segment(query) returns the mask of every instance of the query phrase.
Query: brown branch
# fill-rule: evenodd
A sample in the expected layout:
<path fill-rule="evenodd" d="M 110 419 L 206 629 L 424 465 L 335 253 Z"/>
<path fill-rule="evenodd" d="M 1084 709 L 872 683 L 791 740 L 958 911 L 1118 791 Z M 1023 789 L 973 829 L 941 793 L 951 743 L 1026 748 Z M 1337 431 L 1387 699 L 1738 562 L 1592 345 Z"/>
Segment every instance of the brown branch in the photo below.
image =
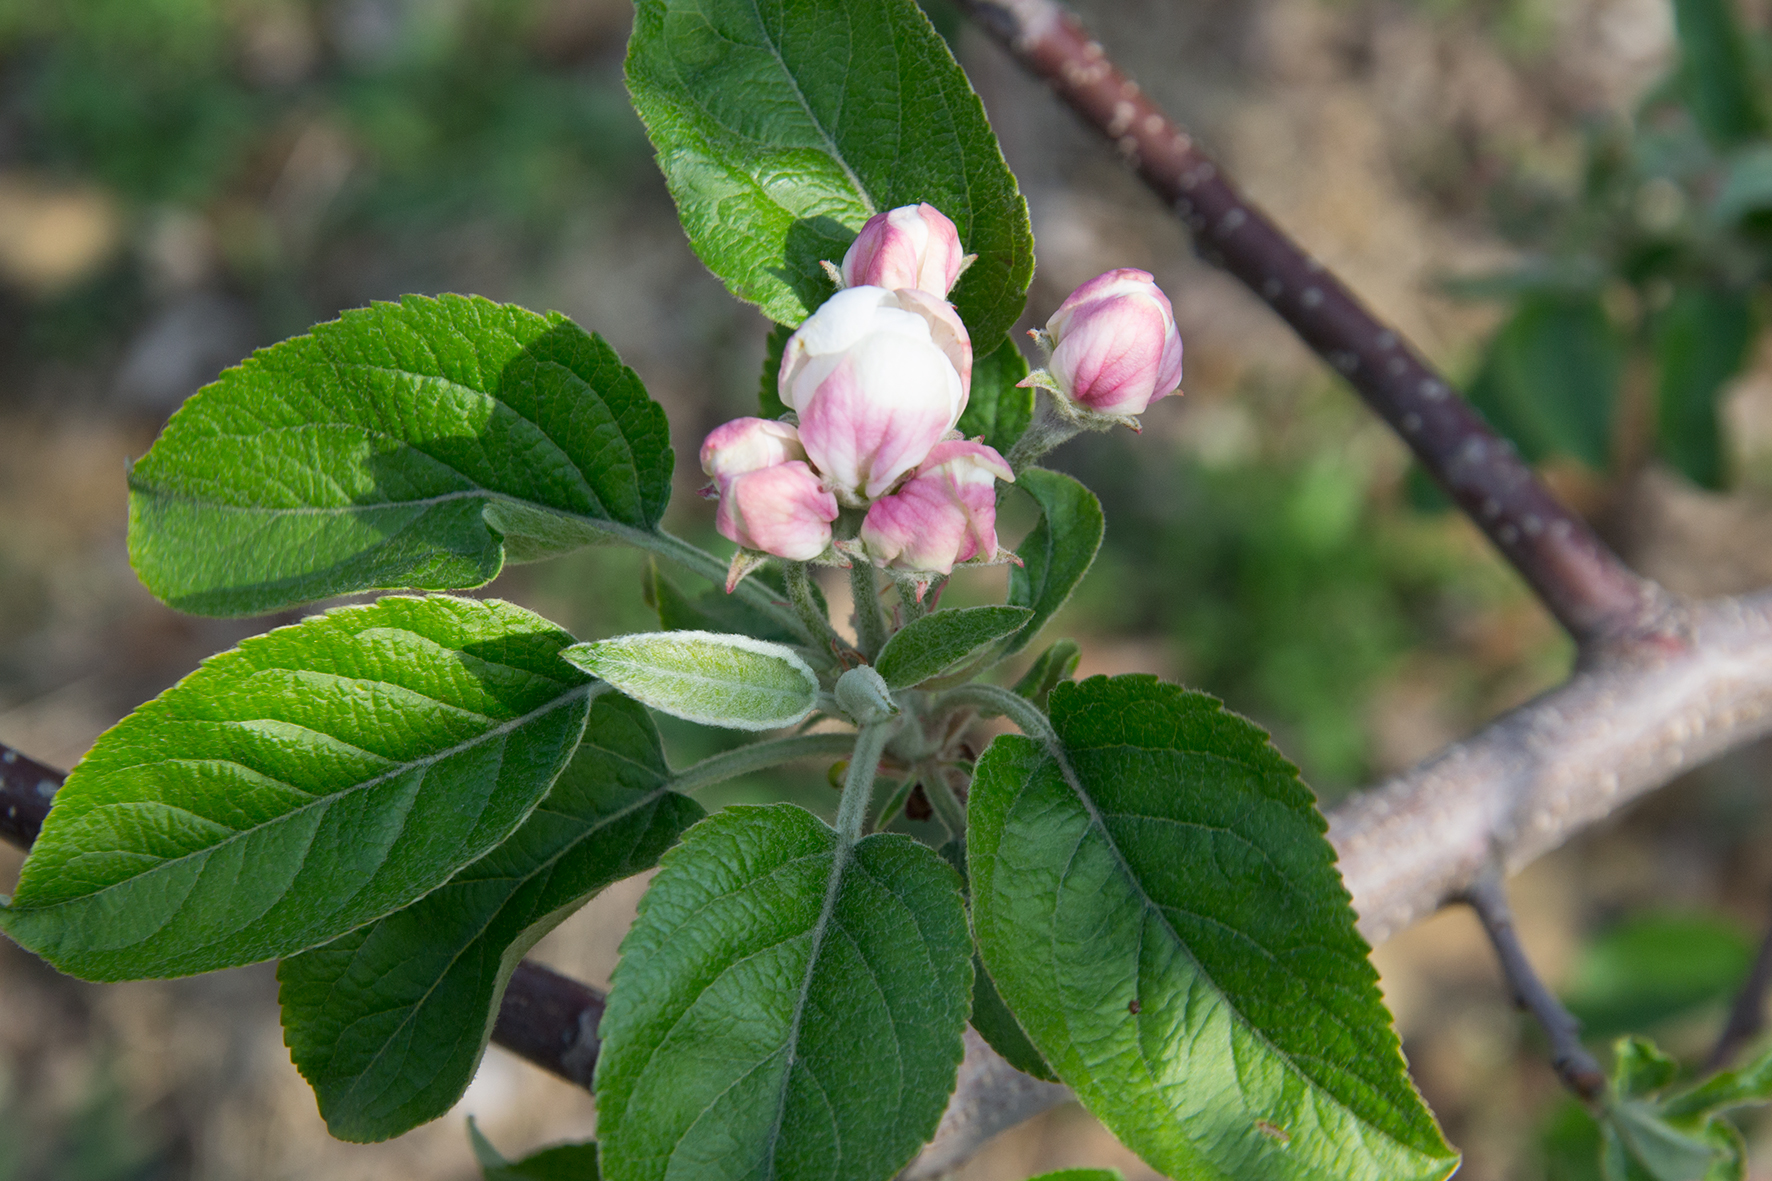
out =
<path fill-rule="evenodd" d="M 1765 1029 L 1767 996 L 1772 987 L 1772 926 L 1768 926 L 1748 975 L 1733 1003 L 1724 1028 L 1704 1064 L 1701 1073 L 1707 1074 L 1726 1068 L 1740 1050 Z"/>
<path fill-rule="evenodd" d="M 1550 1043 L 1553 1068 L 1566 1087 L 1585 1102 L 1596 1102 L 1606 1093 L 1607 1081 L 1604 1071 L 1580 1041 L 1580 1023 L 1539 978 L 1519 939 L 1499 871 L 1484 872 L 1465 892 L 1462 899 L 1475 911 L 1492 944 L 1518 1007 L 1534 1016 Z"/>
<path fill-rule="evenodd" d="M 537 1065 L 589 1091 L 599 1043 L 595 1032 L 605 1003 L 603 993 L 527 960 L 520 963 L 509 981 L 495 1023 L 491 1041 Z M 0 743 L 0 839 L 28 850 L 36 840 L 54 795 L 66 774 L 33 761 L 9 746 Z"/>
<path fill-rule="evenodd" d="M 1666 595 L 1626 567 L 1582 519 L 1559 502 L 1516 453 L 1394 327 L 1386 325 L 1240 192 L 1230 178 L 1110 60 L 1071 14 L 1052 0 L 959 0 L 975 20 L 1106 139 L 1193 231 L 1196 248 L 1258 294 L 1397 431 L 1432 475 L 1522 574 L 1556 618 L 1585 646 L 1658 631 Z"/>

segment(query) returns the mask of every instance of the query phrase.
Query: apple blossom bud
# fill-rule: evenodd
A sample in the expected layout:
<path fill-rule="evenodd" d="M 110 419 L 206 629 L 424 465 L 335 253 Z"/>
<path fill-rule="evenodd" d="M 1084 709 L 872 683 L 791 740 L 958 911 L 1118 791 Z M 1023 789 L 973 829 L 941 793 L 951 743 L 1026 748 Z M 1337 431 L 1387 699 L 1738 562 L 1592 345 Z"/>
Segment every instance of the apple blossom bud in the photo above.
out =
<path fill-rule="evenodd" d="M 1079 287 L 1064 301 L 1046 324 L 1047 343 L 1052 350 L 1048 373 L 1073 405 L 1096 413 L 1125 416 L 1139 415 L 1154 401 L 1178 389 L 1182 370 L 1182 347 L 1170 302 L 1146 271 L 1124 268 L 1102 274 Z"/>
<path fill-rule="evenodd" d="M 722 535 L 741 546 L 796 561 L 808 561 L 825 552 L 832 539 L 831 523 L 840 513 L 835 499 L 805 461 L 796 460 L 735 475 L 722 481 L 715 526 Z"/>
<path fill-rule="evenodd" d="M 971 346 L 964 326 L 949 304 L 913 288 L 894 291 L 863 285 L 838 292 L 806 320 L 786 344 L 779 382 L 781 400 L 799 415 L 799 437 L 810 461 L 845 503 L 861 505 L 881 495 L 919 463 L 958 420 L 966 405 L 971 368 Z"/>
<path fill-rule="evenodd" d="M 912 477 L 895 492 L 874 502 L 869 509 L 859 534 L 865 552 L 879 565 L 908 570 L 950 573 L 955 564 L 977 557 L 992 561 L 999 554 L 995 530 L 996 480 L 1013 481 L 1013 472 L 997 451 L 981 443 L 955 440 L 937 443 Z"/>
<path fill-rule="evenodd" d="M 874 286 L 890 289 L 914 288 L 945 298 L 963 269 L 963 250 L 955 224 L 932 205 L 924 203 L 895 209 L 870 217 L 844 256 L 841 271 L 843 287 Z"/>
<path fill-rule="evenodd" d="M 708 435 L 699 451 L 702 470 L 719 483 L 739 475 L 796 460 L 806 460 L 806 453 L 800 442 L 797 430 L 788 423 L 752 417 L 745 417 L 726 422 Z"/>

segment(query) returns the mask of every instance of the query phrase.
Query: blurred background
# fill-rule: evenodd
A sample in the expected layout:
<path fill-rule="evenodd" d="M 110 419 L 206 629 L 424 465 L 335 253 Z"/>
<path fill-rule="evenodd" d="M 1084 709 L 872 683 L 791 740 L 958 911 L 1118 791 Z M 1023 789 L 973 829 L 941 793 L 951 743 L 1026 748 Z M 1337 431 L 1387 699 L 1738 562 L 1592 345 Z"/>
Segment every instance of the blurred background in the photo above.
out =
<path fill-rule="evenodd" d="M 688 249 L 619 78 L 631 10 L 623 0 L 0 0 L 0 741 L 65 768 L 114 720 L 237 639 L 288 619 L 216 622 L 173 614 L 139 588 L 125 561 L 125 469 L 182 400 L 229 363 L 349 307 L 410 292 L 464 291 L 564 312 L 611 342 L 670 412 L 680 464 L 672 529 L 716 544 L 691 457 L 708 428 L 754 408 L 766 323 L 707 274 Z M 1763 334 L 1772 185 L 1765 0 L 1684 4 L 1677 30 L 1671 0 L 1087 0 L 1076 5 L 1111 53 L 1224 160 L 1257 201 L 1454 376 L 1635 565 L 1684 593 L 1716 594 L 1772 584 L 1772 339 Z M 1089 436 L 1052 457 L 1102 494 L 1110 522 L 1102 558 L 1049 635 L 1084 642 L 1083 673 L 1155 672 L 1213 692 L 1267 726 L 1327 804 L 1435 750 L 1564 677 L 1573 651 L 1519 582 L 1412 470 L 1407 454 L 1253 297 L 1191 257 L 1183 229 L 1102 146 L 948 7 L 929 8 L 975 79 L 1030 202 L 1040 254 L 1027 324 L 1039 323 L 1075 284 L 1112 266 L 1147 267 L 1173 297 L 1187 346 L 1186 396 L 1154 406 L 1142 435 Z M 462 1122 L 470 1112 L 507 1153 L 594 1131 L 593 1101 L 495 1049 L 456 1113 L 385 1146 L 332 1142 L 282 1045 L 269 966 L 176 982 L 86 986 L 0 944 L 0 1180 L 294 1179 L 456 1181 L 475 1176 Z M 1623 1030 L 1649 1032 L 1690 1063 L 1702 1058 L 1772 912 L 1772 752 L 1761 747 L 1695 772 L 1525 873 L 1512 887 L 1527 945 L 1602 1046 Z M 1510 1008 L 1474 920 L 1448 912 L 1380 948 L 1376 960 L 1418 1081 L 1476 1179 L 1594 1178 L 1592 1123 L 1562 1098 L 1536 1036 Z M 639 556 L 603 548 L 505 573 L 491 588 L 591 638 L 651 627 Z M 1069 1163 L 1144 1168 L 1073 1107 L 1011 1132 L 960 1175 L 1010 1181 Z M 614 888 L 537 949 L 544 962 L 603 985 L 643 882 Z M 835 798 L 809 773 L 737 784 L 709 803 L 792 795 L 826 808 Z M 1001 594 L 1001 570 L 956 584 L 958 601 Z M 706 753 L 691 734 L 669 732 L 678 762 Z M 1748 1126 L 1772 1177 L 1772 1129 Z M 9 888 L 19 855 L 0 850 L 0 889 Z"/>

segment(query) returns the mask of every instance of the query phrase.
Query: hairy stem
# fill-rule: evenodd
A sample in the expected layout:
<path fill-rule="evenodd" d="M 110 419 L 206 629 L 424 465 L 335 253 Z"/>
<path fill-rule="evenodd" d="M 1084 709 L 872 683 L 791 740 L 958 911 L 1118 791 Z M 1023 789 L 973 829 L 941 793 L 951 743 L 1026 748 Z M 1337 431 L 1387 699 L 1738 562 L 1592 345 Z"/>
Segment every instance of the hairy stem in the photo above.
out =
<path fill-rule="evenodd" d="M 821 610 L 813 593 L 808 565 L 803 562 L 785 562 L 784 567 L 786 584 L 792 604 L 804 625 L 817 642 L 839 649 L 846 646 L 832 627 L 825 611 Z"/>
<path fill-rule="evenodd" d="M 936 714 L 946 713 L 956 708 L 969 707 L 977 709 L 981 714 L 1006 716 L 1026 735 L 1050 747 L 1056 747 L 1058 740 L 1047 716 L 1028 700 L 1009 690 L 981 682 L 974 682 L 948 691 L 939 697 L 934 708 Z"/>
<path fill-rule="evenodd" d="M 840 856 L 846 856 L 848 848 L 860 839 L 872 794 L 879 763 L 888 741 L 901 723 L 897 716 L 863 725 L 856 736 L 835 824 L 840 844 Z"/>
<path fill-rule="evenodd" d="M 1602 1069 L 1581 1043 L 1579 1035 L 1580 1024 L 1538 977 L 1518 938 L 1499 871 L 1496 867 L 1469 886 L 1463 898 L 1478 915 L 1492 944 L 1518 1006 L 1533 1015 L 1550 1042 L 1553 1066 L 1564 1085 L 1585 1102 L 1596 1102 L 1607 1092 L 1607 1079 Z"/>
<path fill-rule="evenodd" d="M 1395 429 L 1433 476 L 1532 586 L 1547 607 L 1580 643 L 1601 644 L 1659 629 L 1666 595 L 1630 571 L 1582 519 L 1561 503 L 1520 458 L 1396 329 L 1385 324 L 1245 197 L 1219 167 L 1118 68 L 1069 12 L 1052 0 L 961 0 L 962 6 L 1032 73 L 1046 82 L 1083 120 L 1109 139 L 1149 186 L 1193 230 L 1196 249 L 1256 292 Z"/>
<path fill-rule="evenodd" d="M 672 789 L 682 792 L 690 792 L 749 773 L 800 759 L 848 755 L 858 739 L 853 732 L 800 735 L 754 743 L 708 757 L 677 773 L 671 781 Z"/>
<path fill-rule="evenodd" d="M 860 647 L 865 658 L 871 662 L 876 659 L 887 638 L 887 624 L 879 596 L 874 569 L 871 563 L 861 558 L 856 558 L 850 568 L 851 584 L 854 602 L 854 615 Z"/>
<path fill-rule="evenodd" d="M 621 537 L 670 559 L 721 586 L 725 583 L 729 566 L 712 554 L 659 528 L 650 532 L 627 530 L 616 533 Z M 789 629 L 822 652 L 822 637 L 818 631 L 810 629 L 792 604 L 782 601 L 772 587 L 748 577 L 731 592 Z"/>

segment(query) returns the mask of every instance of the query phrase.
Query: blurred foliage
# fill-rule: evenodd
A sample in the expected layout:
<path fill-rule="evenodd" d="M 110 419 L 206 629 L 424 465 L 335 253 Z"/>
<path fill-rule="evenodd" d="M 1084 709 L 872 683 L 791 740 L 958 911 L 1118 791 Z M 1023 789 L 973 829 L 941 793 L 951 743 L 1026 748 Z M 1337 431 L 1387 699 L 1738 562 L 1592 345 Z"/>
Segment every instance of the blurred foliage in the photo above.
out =
<path fill-rule="evenodd" d="M 86 0 L 76 3 L 0 0 L 0 165 L 59 182 L 98 185 L 118 200 L 134 237 L 147 240 L 157 224 L 195 224 L 217 244 L 226 288 L 255 297 L 266 334 L 285 334 L 337 310 L 322 273 L 338 251 L 423 255 L 467 224 L 486 226 L 513 255 L 537 256 L 556 240 L 563 226 L 634 180 L 645 142 L 619 81 L 627 6 L 591 0 Z M 78 352 L 129 327 L 144 305 L 140 260 L 124 259 L 73 292 L 30 310 L 37 324 L 27 342 L 38 351 Z"/>
<path fill-rule="evenodd" d="M 1333 799 L 1376 771 L 1374 694 L 1410 662 L 1444 657 L 1432 678 L 1456 713 L 1466 703 L 1482 713 L 1510 676 L 1547 683 L 1565 668 L 1568 653 L 1551 630 L 1507 625 L 1509 641 L 1492 648 L 1478 620 L 1511 611 L 1535 612 L 1512 576 L 1472 541 L 1464 522 L 1410 512 L 1380 460 L 1392 446 L 1350 401 L 1313 388 L 1276 401 L 1245 390 L 1237 398 L 1261 417 L 1246 433 L 1261 442 L 1246 454 L 1214 456 L 1109 437 L 1063 453 L 1062 464 L 1100 494 L 1109 524 L 1104 551 L 1059 628 L 1094 627 L 1171 637 L 1178 674 L 1268 726 L 1320 796 Z"/>
<path fill-rule="evenodd" d="M 1474 403 L 1533 461 L 1565 456 L 1600 471 L 1627 470 L 1652 453 L 1704 488 L 1723 488 L 1731 479 L 1719 422 L 1719 400 L 1727 382 L 1748 362 L 1772 270 L 1772 39 L 1742 25 L 1731 0 L 1672 0 L 1680 54 L 1675 69 L 1630 118 L 1589 127 L 1581 179 L 1571 192 L 1515 176 L 1493 193 L 1494 218 L 1502 232 L 1530 253 L 1530 262 L 1509 272 L 1453 284 L 1455 292 L 1507 301 L 1511 313 L 1491 341 L 1469 390 Z M 1639 391 L 1629 377 L 1636 372 L 1654 375 Z"/>
<path fill-rule="evenodd" d="M 1746 976 L 1754 954 L 1753 940 L 1732 922 L 1711 915 L 1668 912 L 1653 912 L 1632 916 L 1606 931 L 1585 949 L 1564 992 L 1564 999 L 1589 1038 L 1610 1038 L 1632 1030 L 1649 1028 L 1708 1004 L 1726 1002 Z"/>

